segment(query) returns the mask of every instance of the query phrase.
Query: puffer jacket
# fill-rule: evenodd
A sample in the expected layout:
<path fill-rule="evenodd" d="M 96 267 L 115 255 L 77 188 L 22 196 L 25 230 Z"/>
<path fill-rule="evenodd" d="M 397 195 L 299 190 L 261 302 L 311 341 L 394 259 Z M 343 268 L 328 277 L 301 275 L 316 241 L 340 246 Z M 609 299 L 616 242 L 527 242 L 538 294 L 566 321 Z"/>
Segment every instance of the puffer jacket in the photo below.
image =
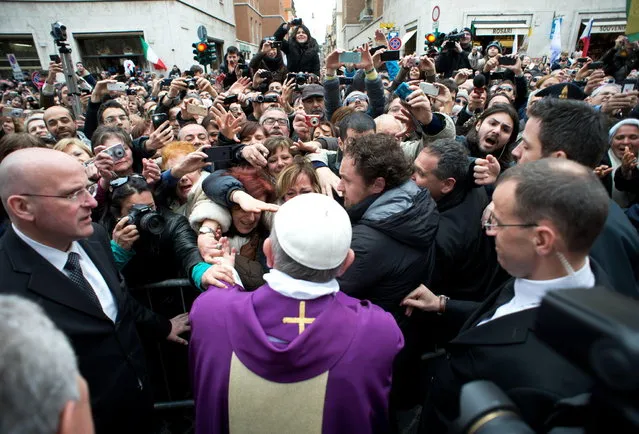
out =
<path fill-rule="evenodd" d="M 404 297 L 423 282 L 428 282 L 433 270 L 435 247 L 435 238 L 439 221 L 439 216 L 436 205 L 428 190 L 420 188 L 410 179 L 400 186 L 378 195 L 374 195 L 348 210 L 353 229 L 351 247 L 355 253 L 354 264 L 338 279 L 341 291 L 355 298 L 368 300 L 389 312 L 394 316 L 400 327 L 408 321 L 400 304 Z"/>

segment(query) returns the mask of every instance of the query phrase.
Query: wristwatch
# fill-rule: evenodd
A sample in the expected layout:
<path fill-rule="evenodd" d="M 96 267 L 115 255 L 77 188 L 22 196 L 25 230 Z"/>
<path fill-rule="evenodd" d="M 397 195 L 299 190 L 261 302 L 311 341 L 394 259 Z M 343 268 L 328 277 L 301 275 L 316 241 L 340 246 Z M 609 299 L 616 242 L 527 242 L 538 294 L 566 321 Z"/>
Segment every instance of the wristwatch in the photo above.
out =
<path fill-rule="evenodd" d="M 214 228 L 207 226 L 201 226 L 199 230 L 199 234 L 214 234 L 214 236 L 216 231 Z"/>

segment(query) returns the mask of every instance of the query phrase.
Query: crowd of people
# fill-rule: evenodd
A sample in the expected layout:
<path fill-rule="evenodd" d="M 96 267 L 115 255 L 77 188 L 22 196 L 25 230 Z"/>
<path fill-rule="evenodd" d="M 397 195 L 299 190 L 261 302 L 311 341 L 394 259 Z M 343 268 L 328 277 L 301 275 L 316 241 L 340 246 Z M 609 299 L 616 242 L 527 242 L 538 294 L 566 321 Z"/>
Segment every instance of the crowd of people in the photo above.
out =
<path fill-rule="evenodd" d="M 52 61 L 41 90 L 20 82 L 3 92 L 0 140 L 0 277 L 0 311 L 9 318 L 0 326 L 1 432 L 59 432 L 137 433 L 158 431 L 157 396 L 157 342 L 166 340 L 177 372 L 169 372 L 180 397 L 195 399 L 195 433 L 302 432 L 348 433 L 401 432 L 407 428 L 406 415 L 419 415 L 419 433 L 444 433 L 459 416 L 460 387 L 476 379 L 491 380 L 511 397 L 526 423 L 539 433 L 562 416 L 558 402 L 590 391 L 594 380 L 548 347 L 535 333 L 535 316 L 545 294 L 558 289 L 603 287 L 628 299 L 639 299 L 639 72 L 639 46 L 622 36 L 600 60 L 562 52 L 556 62 L 544 64 L 520 54 L 506 54 L 497 40 L 487 46 L 483 57 L 468 28 L 458 42 L 446 41 L 423 56 L 407 55 L 398 61 L 382 61 L 389 49 L 384 33 L 376 30 L 372 41 L 347 54 L 341 48 L 320 59 L 320 47 L 301 20 L 292 21 L 261 42 L 259 54 L 248 60 L 234 46 L 228 47 L 220 69 L 206 74 L 202 67 L 112 76 L 76 65 L 81 95 L 70 95 L 66 84 L 55 81 L 63 66 Z M 187 313 L 170 289 L 155 292 L 152 302 L 130 289 L 175 278 L 188 279 Z M 36 301 L 41 309 L 16 296 Z"/>

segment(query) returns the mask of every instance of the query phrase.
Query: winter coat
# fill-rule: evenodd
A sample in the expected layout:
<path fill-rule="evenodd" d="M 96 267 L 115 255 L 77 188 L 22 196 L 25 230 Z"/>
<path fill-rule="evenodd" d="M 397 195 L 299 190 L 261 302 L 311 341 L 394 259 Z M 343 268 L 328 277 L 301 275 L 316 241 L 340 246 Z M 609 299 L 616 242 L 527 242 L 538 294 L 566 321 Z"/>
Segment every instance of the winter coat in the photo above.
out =
<path fill-rule="evenodd" d="M 282 50 L 287 56 L 287 68 L 290 73 L 305 72 L 314 74 L 320 76 L 320 69 L 319 48 L 317 44 L 310 36 L 309 31 L 309 41 L 302 45 L 293 39 L 283 40 L 288 30 L 284 28 L 288 23 L 283 23 L 276 31 L 274 35 L 275 40 L 282 41 Z M 311 49 L 309 44 L 313 44 Z"/>
<path fill-rule="evenodd" d="M 427 189 L 421 190 L 411 179 L 400 186 L 369 197 L 360 203 L 347 210 L 352 224 L 352 238 L 351 247 L 355 253 L 355 260 L 349 268 L 338 280 L 341 291 L 355 298 L 368 300 L 394 315 L 400 327 L 408 321 L 400 304 L 404 297 L 423 282 L 429 280 L 432 273 L 435 249 L 434 245 L 439 219 L 439 214 L 434 201 Z"/>

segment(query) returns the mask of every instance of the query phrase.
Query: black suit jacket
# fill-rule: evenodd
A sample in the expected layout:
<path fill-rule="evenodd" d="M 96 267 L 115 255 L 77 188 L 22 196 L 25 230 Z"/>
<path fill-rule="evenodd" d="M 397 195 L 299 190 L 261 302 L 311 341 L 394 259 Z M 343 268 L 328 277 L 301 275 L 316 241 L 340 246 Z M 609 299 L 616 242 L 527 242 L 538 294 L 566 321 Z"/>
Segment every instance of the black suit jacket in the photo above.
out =
<path fill-rule="evenodd" d="M 130 295 L 115 266 L 106 232 L 99 225 L 94 225 L 94 234 L 89 238 L 79 242 L 103 276 L 116 301 L 118 312 L 117 320 L 114 324 L 102 310 L 93 304 L 85 293 L 74 285 L 67 276 L 58 270 L 19 238 L 11 227 L 0 241 L 0 293 L 19 295 L 37 302 L 54 322 L 70 339 L 78 359 L 80 372 L 88 382 L 95 425 L 98 433 L 150 432 L 152 428 L 152 396 L 148 381 L 143 351 L 135 325 L 151 328 L 159 336 L 166 337 L 170 331 L 170 322 L 139 305 Z"/>
<path fill-rule="evenodd" d="M 551 414 L 556 401 L 589 391 L 593 381 L 584 373 L 555 352 L 538 338 L 535 331 L 535 321 L 538 309 L 530 309 L 498 318 L 478 327 L 475 326 L 490 309 L 504 304 L 512 298 L 508 293 L 513 287 L 515 279 L 511 279 L 490 295 L 483 303 L 468 316 L 458 336 L 447 345 L 447 352 L 430 367 L 432 387 L 424 405 L 420 432 L 437 433 L 448 433 L 448 425 L 458 417 L 461 385 L 472 381 L 482 379 L 491 381 L 504 390 L 518 407 L 524 420 L 537 432 L 541 432 L 544 423 Z M 607 276 L 591 258 L 591 265 L 597 285 L 609 287 Z M 465 302 L 460 307 L 451 302 L 451 308 L 463 308 L 469 313 L 473 303 Z"/>

